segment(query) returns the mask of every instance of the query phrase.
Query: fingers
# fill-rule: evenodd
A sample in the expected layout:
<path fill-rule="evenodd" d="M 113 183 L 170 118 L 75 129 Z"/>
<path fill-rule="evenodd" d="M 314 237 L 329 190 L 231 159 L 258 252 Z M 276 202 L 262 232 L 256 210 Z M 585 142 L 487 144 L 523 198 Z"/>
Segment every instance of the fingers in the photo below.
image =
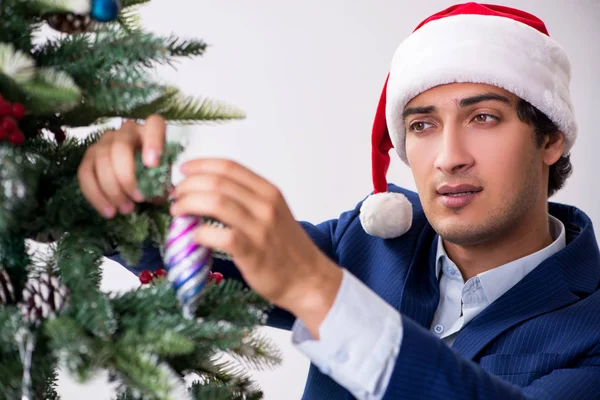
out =
<path fill-rule="evenodd" d="M 135 176 L 135 154 L 137 149 L 142 148 L 142 157 L 146 166 L 151 167 L 158 166 L 163 149 L 166 135 L 166 124 L 163 118 L 159 116 L 152 116 L 147 119 L 146 124 L 142 126 L 132 121 L 126 121 L 118 131 L 111 131 L 104 134 L 97 143 L 93 145 L 87 150 L 78 170 L 78 178 L 83 195 L 91 204 L 97 210 L 107 218 L 112 218 L 118 209 L 123 215 L 132 212 L 135 206 L 134 202 L 144 201 L 143 195 L 139 192 Z"/>
<path fill-rule="evenodd" d="M 164 119 L 157 115 L 152 115 L 146 119 L 145 125 L 141 128 L 142 150 L 142 160 L 147 167 L 155 167 L 159 165 L 160 157 L 163 151 L 164 145 L 166 138 L 166 123 Z"/>
<path fill-rule="evenodd" d="M 182 173 L 186 176 L 197 174 L 205 174 L 207 173 L 222 176 L 237 182 L 241 185 L 246 187 L 251 191 L 263 198 L 273 200 L 279 196 L 279 191 L 267 181 L 253 172 L 241 165 L 231 160 L 217 159 L 198 159 L 186 162 L 181 167 Z"/>
<path fill-rule="evenodd" d="M 256 227 L 259 222 L 265 225 L 270 225 L 274 223 L 279 214 L 278 209 L 282 206 L 282 202 L 268 200 L 251 191 L 248 187 L 228 177 L 211 173 L 204 173 L 191 176 L 185 179 L 174 189 L 173 196 L 177 201 L 171 211 L 183 215 L 187 214 L 196 215 L 203 215 L 198 213 L 196 208 L 186 208 L 187 204 L 194 206 L 201 201 L 200 199 L 192 200 L 189 203 L 180 203 L 179 199 L 186 197 L 193 198 L 198 195 L 215 195 L 223 198 L 230 202 L 238 205 L 248 211 L 251 215 L 252 225 L 240 225 L 240 221 L 235 221 L 235 226 L 239 226 L 244 230 L 250 229 L 255 230 L 251 226 Z M 221 212 L 225 210 L 216 210 L 215 213 Z M 216 215 L 214 218 L 220 219 Z M 273 191 L 274 187 L 269 189 Z M 251 232 L 248 235 L 253 236 Z"/>
<path fill-rule="evenodd" d="M 128 197 L 126 192 L 119 183 L 117 171 L 111 163 L 111 147 L 106 146 L 98 150 L 98 154 L 96 158 L 95 169 L 95 174 L 98 184 L 104 195 L 114 207 L 118 208 L 123 215 L 133 211 L 134 205 Z"/>
<path fill-rule="evenodd" d="M 170 211 L 173 216 L 192 215 L 208 217 L 214 218 L 227 225 L 240 228 L 244 227 L 248 228 L 256 225 L 256 222 L 248 209 L 238 202 L 223 194 L 203 192 L 193 192 L 177 198 L 176 202 L 171 206 Z"/>
<path fill-rule="evenodd" d="M 121 190 L 127 198 L 139 202 L 144 201 L 144 197 L 138 189 L 135 174 L 135 150 L 139 147 L 141 140 L 141 135 L 136 124 L 124 124 L 117 136 L 116 134 L 110 148 L 110 164 L 115 173 L 117 183 L 111 182 L 109 184 L 114 184 L 119 186 Z"/>
<path fill-rule="evenodd" d="M 83 195 L 95 209 L 107 218 L 111 218 L 116 214 L 116 209 L 101 189 L 95 171 L 95 155 L 96 149 L 90 148 L 80 166 L 77 173 L 80 187 Z"/>
<path fill-rule="evenodd" d="M 235 181 L 225 177 L 210 173 L 191 175 L 185 179 L 178 185 L 174 189 L 172 195 L 173 199 L 178 199 L 188 195 L 192 195 L 196 193 L 217 193 L 221 195 L 226 196 L 241 204 L 245 204 L 249 210 L 254 210 L 262 206 L 262 199 L 247 187 Z"/>
<path fill-rule="evenodd" d="M 207 225 L 203 225 L 194 230 L 194 239 L 200 244 L 205 247 L 213 249 L 218 249 L 232 255 L 233 257 L 245 254 L 250 250 L 251 246 L 249 240 L 242 232 L 233 230 L 227 228 L 223 228 Z"/>

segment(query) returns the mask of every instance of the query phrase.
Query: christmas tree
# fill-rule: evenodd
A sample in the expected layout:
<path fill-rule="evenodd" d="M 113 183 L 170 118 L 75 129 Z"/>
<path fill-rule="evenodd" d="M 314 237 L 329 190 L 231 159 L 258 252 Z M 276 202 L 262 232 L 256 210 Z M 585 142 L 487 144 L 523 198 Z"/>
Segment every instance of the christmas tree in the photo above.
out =
<path fill-rule="evenodd" d="M 129 292 L 119 294 L 103 293 L 99 288 L 103 255 L 115 248 L 129 264 L 137 264 L 144 245 L 152 244 L 164 248 L 171 220 L 167 204 L 141 203 L 132 214 L 104 220 L 83 198 L 76 179 L 77 169 L 87 148 L 107 130 L 105 123 L 116 118 L 143 119 L 152 114 L 160 114 L 171 124 L 191 124 L 244 118 L 243 112 L 220 102 L 186 96 L 175 87 L 154 82 L 150 77 L 153 66 L 170 63 L 176 58 L 201 56 L 208 46 L 201 40 L 156 36 L 144 31 L 135 12 L 146 0 L 0 0 L 0 399 L 56 399 L 56 370 L 60 366 L 82 381 L 105 369 L 118 385 L 118 399 L 256 399 L 263 396 L 245 370 L 278 365 L 279 353 L 266 338 L 256 335 L 256 328 L 265 323 L 270 305 L 239 282 L 212 280 L 205 285 L 190 316 L 183 313 L 180 299 L 164 273 L 141 277 L 147 284 Z M 180 144 L 168 143 L 158 168 L 146 169 L 138 159 L 137 175 L 140 188 L 147 199 L 165 195 L 171 180 L 171 166 L 182 149 Z M 47 243 L 52 251 L 47 255 L 32 253 L 29 246 L 37 241 Z M 70 130 L 81 127 L 98 128 L 84 139 L 75 139 Z M 49 26 L 57 32 L 56 37 L 40 41 L 40 30 Z M 187 387 L 185 383 L 192 376 L 193 383 Z M 215 251 L 214 257 L 228 257 Z"/>

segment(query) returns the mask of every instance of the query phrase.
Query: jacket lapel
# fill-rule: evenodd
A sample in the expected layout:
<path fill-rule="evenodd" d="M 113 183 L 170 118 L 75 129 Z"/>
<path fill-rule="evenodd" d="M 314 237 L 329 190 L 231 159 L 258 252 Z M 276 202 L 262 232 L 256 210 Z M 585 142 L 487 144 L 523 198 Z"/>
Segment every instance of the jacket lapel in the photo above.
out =
<path fill-rule="evenodd" d="M 567 237 L 567 247 L 543 262 L 507 292 L 484 310 L 460 331 L 452 348 L 469 360 L 475 358 L 482 349 L 503 332 L 520 323 L 534 317 L 560 308 L 575 302 L 598 289 L 600 280 L 600 254 L 590 220 L 574 214 L 571 208 L 551 204 L 550 211 L 565 224 Z"/>
<path fill-rule="evenodd" d="M 415 256 L 410 264 L 407 276 L 402 289 L 400 308 L 400 312 L 427 329 L 429 329 L 432 320 L 439 303 L 440 294 L 439 291 L 439 284 L 435 272 L 436 253 L 438 237 L 430 226 L 427 225 L 423 230 L 418 240 L 416 247 Z"/>
<path fill-rule="evenodd" d="M 484 310 L 460 331 L 452 347 L 456 351 L 467 359 L 473 359 L 487 345 L 500 334 L 521 322 L 536 316 L 562 307 L 577 301 L 578 297 L 571 292 L 565 280 L 559 263 L 545 261 L 529 274 L 520 282 Z"/>

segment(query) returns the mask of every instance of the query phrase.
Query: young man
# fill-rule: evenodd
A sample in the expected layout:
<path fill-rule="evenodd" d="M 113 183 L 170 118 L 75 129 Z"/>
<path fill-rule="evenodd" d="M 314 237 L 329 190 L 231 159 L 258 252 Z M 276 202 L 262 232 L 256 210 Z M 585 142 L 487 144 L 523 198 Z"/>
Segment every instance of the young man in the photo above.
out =
<path fill-rule="evenodd" d="M 278 306 L 268 324 L 293 330 L 293 340 L 312 361 L 304 399 L 413 399 L 417 398 L 562 399 L 600 399 L 600 254 L 590 219 L 577 208 L 547 202 L 549 197 L 562 186 L 570 171 L 569 153 L 577 134 L 568 88 L 570 66 L 564 51 L 549 37 L 543 22 L 528 13 L 504 7 L 470 3 L 451 7 L 427 19 L 397 48 L 376 115 L 372 138 L 375 193 L 335 220 L 316 225 L 296 222 L 277 188 L 237 163 L 219 159 L 198 159 L 183 165 L 184 181 L 175 188 L 172 214 L 213 216 L 231 228 L 200 227 L 195 236 L 198 243 L 231 252 L 236 264 L 220 261 L 214 266 L 229 278 L 240 279 Z M 78 174 L 84 195 L 105 216 L 132 212 L 134 201 L 141 201 L 134 178 L 134 151 L 141 146 L 146 164 L 155 165 L 165 138 L 165 122 L 159 117 L 150 117 L 143 126 L 128 122 L 117 132 L 108 133 L 86 153 Z M 413 171 L 418 194 L 385 183 L 391 147 Z M 148 249 L 140 268 L 151 269 L 163 266 L 156 249 Z"/>

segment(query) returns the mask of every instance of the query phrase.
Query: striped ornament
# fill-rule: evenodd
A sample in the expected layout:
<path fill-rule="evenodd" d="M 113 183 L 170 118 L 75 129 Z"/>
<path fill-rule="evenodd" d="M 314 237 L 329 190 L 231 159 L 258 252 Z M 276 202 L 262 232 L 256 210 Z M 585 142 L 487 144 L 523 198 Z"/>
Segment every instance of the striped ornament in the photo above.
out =
<path fill-rule="evenodd" d="M 213 260 L 212 251 L 208 248 L 197 244 L 193 238 L 193 231 L 204 222 L 198 217 L 187 216 L 183 217 L 175 217 L 172 221 L 166 239 L 164 262 L 167 272 L 167 278 L 173 286 L 186 318 L 192 318 L 198 301 L 207 283 Z"/>

